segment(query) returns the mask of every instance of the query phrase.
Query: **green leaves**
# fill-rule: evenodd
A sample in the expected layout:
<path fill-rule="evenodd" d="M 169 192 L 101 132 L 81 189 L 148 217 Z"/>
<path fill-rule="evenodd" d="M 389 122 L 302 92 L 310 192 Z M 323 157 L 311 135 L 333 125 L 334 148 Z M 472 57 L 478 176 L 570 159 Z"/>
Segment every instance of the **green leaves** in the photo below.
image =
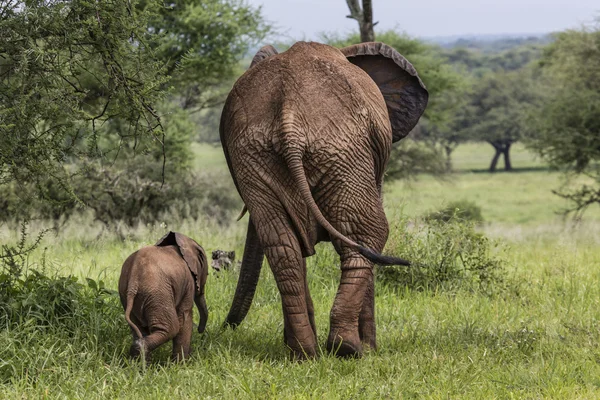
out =
<path fill-rule="evenodd" d="M 102 133 L 101 126 L 111 119 L 119 118 L 130 127 L 130 139 L 160 134 L 161 121 L 153 106 L 164 96 L 159 86 L 168 79 L 146 46 L 148 12 L 135 8 L 136 2 L 92 2 L 77 0 L 73 1 L 41 1 L 28 3 L 16 2 L 13 8 L 2 14 L 0 21 L 0 36 L 8 38 L 0 52 L 0 162 L 0 181 L 36 182 L 47 174 L 67 185 L 69 173 L 63 164 L 73 158 L 100 156 L 99 138 Z"/>
<path fill-rule="evenodd" d="M 600 169 L 598 165 L 600 158 L 600 20 L 595 26 L 561 32 L 556 35 L 556 41 L 548 47 L 540 64 L 540 73 L 543 85 L 541 89 L 542 96 L 538 107 L 531 109 L 530 120 L 535 132 L 528 144 L 553 166 L 567 172 L 565 186 L 556 191 L 559 195 L 573 201 L 572 211 L 582 211 L 591 204 L 600 202 Z M 574 187 L 568 185 L 576 175 L 585 175 L 592 179 L 594 185 L 580 183 Z"/>

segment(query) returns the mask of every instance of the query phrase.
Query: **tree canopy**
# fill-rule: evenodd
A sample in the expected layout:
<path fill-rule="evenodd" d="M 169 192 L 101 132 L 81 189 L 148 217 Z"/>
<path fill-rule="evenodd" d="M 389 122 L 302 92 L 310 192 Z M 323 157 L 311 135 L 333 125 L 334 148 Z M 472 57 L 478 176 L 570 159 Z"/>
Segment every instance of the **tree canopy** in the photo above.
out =
<path fill-rule="evenodd" d="M 600 202 L 600 20 L 593 26 L 556 33 L 554 42 L 548 46 L 540 63 L 542 97 L 539 104 L 531 109 L 531 123 L 535 133 L 529 141 L 530 147 L 535 150 L 552 165 L 566 172 L 568 176 L 583 175 L 589 177 L 587 183 L 574 186 L 568 185 L 556 192 L 562 196 L 573 200 L 573 210 L 581 211 L 591 204 Z"/>
<path fill-rule="evenodd" d="M 239 59 L 271 29 L 263 20 L 260 8 L 250 7 L 242 0 L 215 0 L 209 1 L 175 0 L 166 4 L 161 0 L 140 0 L 91 2 L 84 0 L 42 0 L 30 1 L 8 0 L 0 4 L 0 36 L 4 39 L 0 51 L 0 184 L 5 184 L 19 199 L 14 202 L 17 206 L 31 204 L 26 197 L 35 195 L 62 204 L 61 210 L 71 209 L 75 200 L 91 206 L 110 191 L 113 201 L 119 197 L 115 194 L 132 197 L 137 192 L 149 192 L 149 196 L 139 196 L 138 203 L 147 206 L 153 201 L 168 206 L 161 188 L 165 183 L 180 184 L 191 160 L 190 143 L 197 134 L 189 113 L 223 98 L 218 88 L 237 73 Z M 109 201 L 104 208 L 115 211 L 115 205 Z"/>

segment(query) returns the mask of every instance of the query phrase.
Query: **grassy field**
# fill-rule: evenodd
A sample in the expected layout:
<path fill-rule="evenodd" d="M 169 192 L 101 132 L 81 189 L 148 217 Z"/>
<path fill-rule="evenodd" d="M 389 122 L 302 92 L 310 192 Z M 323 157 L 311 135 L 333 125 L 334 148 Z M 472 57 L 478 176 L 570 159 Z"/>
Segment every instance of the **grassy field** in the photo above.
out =
<path fill-rule="evenodd" d="M 470 199 L 482 208 L 485 223 L 479 229 L 499 242 L 489 251 L 503 260 L 508 288 L 491 295 L 477 290 L 415 290 L 377 284 L 376 310 L 379 348 L 358 360 L 341 360 L 324 353 L 318 360 L 301 363 L 290 362 L 283 344 L 281 306 L 271 273 L 265 264 L 251 312 L 238 330 L 220 330 L 234 292 L 237 277 L 234 272 L 210 276 L 206 288 L 210 317 L 206 335 L 193 334 L 193 358 L 179 366 L 167 362 L 170 344 L 156 352 L 155 362 L 146 368 L 125 358 L 131 340 L 118 301 L 113 297 L 92 305 L 71 330 L 41 329 L 25 319 L 19 326 L 0 329 L 0 398 L 270 398 L 371 399 L 390 398 L 600 398 L 600 210 L 590 209 L 581 223 L 575 224 L 556 213 L 568 204 L 550 192 L 561 184 L 559 173 L 552 172 L 518 145 L 513 152 L 514 173 L 486 174 L 492 150 L 484 145 L 465 145 L 458 148 L 453 159 L 456 173 L 441 181 L 424 175 L 413 181 L 386 185 L 385 202 L 392 228 L 405 216 L 415 218 L 455 200 Z M 47 236 L 39 250 L 30 257 L 31 268 L 39 268 L 43 254 L 47 270 L 105 281 L 107 286 L 115 289 L 122 261 L 140 246 L 153 243 L 169 228 L 191 235 L 209 251 L 219 248 L 243 251 L 245 222 L 239 222 L 225 228 L 203 219 L 137 227 L 124 241 L 104 232 L 85 217 L 69 222 L 58 236 Z M 329 244 L 319 244 L 316 256 L 308 259 L 310 290 L 314 300 L 320 344 L 324 344 L 328 329 L 328 315 L 337 287 L 337 259 Z M 196 146 L 198 168 L 225 168 L 220 147 Z M 7 227 L 0 228 L 0 242 L 15 241 L 16 233 Z"/>

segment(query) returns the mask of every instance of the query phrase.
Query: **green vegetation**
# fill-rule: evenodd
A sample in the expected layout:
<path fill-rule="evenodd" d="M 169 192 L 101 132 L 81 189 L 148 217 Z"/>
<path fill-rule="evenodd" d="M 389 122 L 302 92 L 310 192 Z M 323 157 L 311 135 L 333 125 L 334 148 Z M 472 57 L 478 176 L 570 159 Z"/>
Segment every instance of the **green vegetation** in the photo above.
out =
<path fill-rule="evenodd" d="M 564 32 L 551 37 L 483 42 L 466 40 L 442 48 L 393 31 L 377 33 L 376 38 L 396 48 L 414 64 L 430 91 L 429 109 L 410 137 L 394 147 L 383 192 L 391 233 L 385 252 L 411 259 L 415 266 L 377 268 L 376 309 L 379 348 L 358 360 L 341 360 L 324 353 L 316 362 L 292 363 L 283 344 L 280 296 L 266 263 L 249 316 L 236 331 L 221 329 L 237 283 L 237 271 L 212 273 L 206 287 L 210 317 L 206 335 L 193 334 L 193 358 L 181 364 L 168 363 L 169 345 L 159 349 L 148 367 L 126 357 L 131 339 L 115 289 L 122 263 L 129 254 L 174 229 L 195 238 L 208 252 L 219 249 L 243 253 L 246 221 L 233 221 L 242 204 L 227 169 L 217 136 L 220 106 L 232 82 L 244 70 L 249 53 L 271 30 L 260 11 L 242 0 L 108 1 L 0 1 L 0 278 L 0 398 L 449 398 L 600 398 L 600 282 L 599 109 L 600 77 L 598 25 Z M 331 305 L 339 282 L 338 257 L 330 244 L 319 244 L 316 255 L 307 260 L 309 285 L 315 307 L 319 343 L 324 344 Z M 322 39 L 338 47 L 358 42 L 359 35 L 329 35 Z M 352 16 L 372 31 L 371 1 L 363 12 L 350 6 Z M 501 153 L 508 162 L 506 172 L 491 174 Z M 586 210 L 583 220 L 566 219 L 564 210 Z"/>
<path fill-rule="evenodd" d="M 573 202 L 572 209 L 579 212 L 583 211 L 591 204 L 600 203 L 600 170 L 597 165 L 600 160 L 600 19 L 597 19 L 596 26 L 557 33 L 555 42 L 546 48 L 540 67 L 542 88 L 540 91 L 542 95 L 537 103 L 531 107 L 533 133 L 530 139 L 530 146 L 555 166 L 574 176 L 589 176 L 593 182 L 573 187 L 562 187 L 557 193 Z"/>
<path fill-rule="evenodd" d="M 425 216 L 425 221 L 435 221 L 442 222 L 459 221 L 475 223 L 483 223 L 483 218 L 481 213 L 481 209 L 475 202 L 468 200 L 461 200 L 457 201 L 453 201 L 439 210 L 433 211 Z"/>
<path fill-rule="evenodd" d="M 549 193 L 561 178 L 516 144 L 513 167 L 529 169 L 525 172 L 486 174 L 489 145 L 459 145 L 454 156 L 457 172 L 444 181 L 425 176 L 410 182 L 392 182 L 386 186 L 385 198 L 392 233 L 386 251 L 431 261 L 444 254 L 444 246 L 458 240 L 452 252 L 469 254 L 490 267 L 486 270 L 501 272 L 501 280 L 492 279 L 491 293 L 482 286 L 454 279 L 437 285 L 431 276 L 413 275 L 414 288 L 389 280 L 391 272 L 379 270 L 376 304 L 379 349 L 360 360 L 340 360 L 324 353 L 316 362 L 290 363 L 282 341 L 281 307 L 277 290 L 266 263 L 249 316 L 237 330 L 220 330 L 236 285 L 236 272 L 211 274 L 206 288 L 210 317 L 206 335 L 193 334 L 193 358 L 180 366 L 168 362 L 170 346 L 158 350 L 155 363 L 145 368 L 126 359 L 131 338 L 117 297 L 100 291 L 99 281 L 114 291 L 123 260 L 140 246 L 153 243 L 169 228 L 183 232 L 197 239 L 208 251 L 219 249 L 243 251 L 245 221 L 220 226 L 204 215 L 197 220 L 166 219 L 160 223 L 129 228 L 123 240 L 81 215 L 65 224 L 58 236 L 46 235 L 38 249 L 26 259 L 24 271 L 42 270 L 41 259 L 49 277 L 73 275 L 80 280 L 43 283 L 61 284 L 73 288 L 64 296 L 73 311 L 61 322 L 49 326 L 34 315 L 16 320 L 0 329 L 0 397 L 173 398 L 207 397 L 228 398 L 364 398 L 433 397 L 488 398 L 501 397 L 596 398 L 600 390 L 597 384 L 600 335 L 598 303 L 600 297 L 599 210 L 590 209 L 583 224 L 572 226 L 553 214 L 568 202 Z M 328 314 L 338 281 L 337 256 L 329 244 L 319 244 L 316 255 L 308 259 L 309 283 L 315 306 L 320 343 L 324 343 L 328 327 Z M 421 215 L 461 199 L 470 199 L 481 207 L 486 223 L 476 231 L 496 238 L 493 242 L 459 225 L 442 226 L 428 239 L 418 221 Z M 207 160 L 213 172 L 224 171 L 221 149 L 204 145 L 195 147 L 195 160 Z M 19 234 L 5 225 L 0 235 L 4 243 L 16 243 Z M 46 311 L 54 303 L 41 301 L 47 291 L 29 299 Z M 44 227 L 38 222 L 33 223 L 37 230 Z"/>
<path fill-rule="evenodd" d="M 154 222 L 160 215 L 174 208 L 181 214 L 195 215 L 204 207 L 198 199 L 200 186 L 218 186 L 220 182 L 205 174 L 200 177 L 192 173 L 190 147 L 196 138 L 210 136 L 209 132 L 198 132 L 195 113 L 222 102 L 232 80 L 240 74 L 239 60 L 270 30 L 259 10 L 239 0 L 188 1 L 134 0 L 129 1 L 91 2 L 82 0 L 30 1 L 9 0 L 0 3 L 0 35 L 3 39 L 0 56 L 0 187 L 4 193 L 0 219 L 38 217 L 57 221 L 80 209 L 93 209 L 95 218 L 111 228 L 118 223 Z"/>

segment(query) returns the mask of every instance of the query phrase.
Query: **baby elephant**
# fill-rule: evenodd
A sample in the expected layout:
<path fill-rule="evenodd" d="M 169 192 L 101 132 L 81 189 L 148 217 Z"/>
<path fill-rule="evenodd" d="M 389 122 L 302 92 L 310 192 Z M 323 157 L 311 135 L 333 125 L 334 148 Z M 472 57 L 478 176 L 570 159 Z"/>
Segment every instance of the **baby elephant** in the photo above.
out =
<path fill-rule="evenodd" d="M 173 340 L 172 358 L 176 361 L 189 356 L 192 331 L 193 301 L 201 314 L 198 332 L 202 333 L 206 326 L 208 315 L 204 292 L 208 271 L 207 259 L 203 248 L 187 236 L 174 232 L 169 232 L 153 246 L 144 247 L 128 257 L 123 265 L 119 282 L 119 291 L 121 302 L 125 310 L 125 317 L 132 331 L 133 343 L 129 351 L 132 357 L 143 356 L 146 360 L 152 351 L 169 340 Z"/>

